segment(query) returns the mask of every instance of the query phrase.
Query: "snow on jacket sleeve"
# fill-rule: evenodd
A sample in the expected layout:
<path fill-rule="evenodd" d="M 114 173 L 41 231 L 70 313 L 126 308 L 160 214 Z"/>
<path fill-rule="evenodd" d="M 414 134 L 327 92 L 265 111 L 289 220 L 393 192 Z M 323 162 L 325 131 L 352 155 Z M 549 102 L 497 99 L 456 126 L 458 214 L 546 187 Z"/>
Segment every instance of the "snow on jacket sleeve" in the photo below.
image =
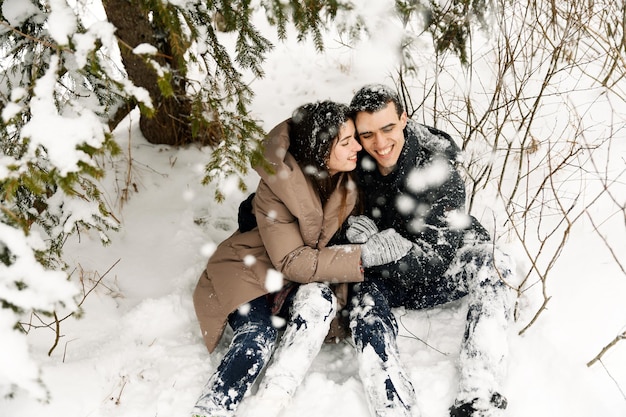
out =
<path fill-rule="evenodd" d="M 430 166 L 439 164 L 440 168 L 447 170 L 446 180 L 439 184 L 417 191 L 415 185 L 411 183 L 411 175 L 409 174 L 401 191 L 416 200 L 417 212 L 411 216 L 409 223 L 417 221 L 420 225 L 419 231 L 413 234 L 412 239 L 415 243 L 413 254 L 415 258 L 413 264 L 418 263 L 426 274 L 433 275 L 441 274 L 445 271 L 463 242 L 471 236 L 475 239 L 484 241 L 489 240 L 489 235 L 476 219 L 466 214 L 465 207 L 465 185 L 455 165 L 459 150 L 451 137 L 444 132 L 425 126 L 412 128 L 414 133 L 423 149 L 423 155 L 429 155 L 422 160 L 423 165 L 415 169 L 428 171 Z M 429 208 L 421 214 L 419 207 L 425 205 Z"/>
<path fill-rule="evenodd" d="M 450 223 L 452 215 L 463 216 L 465 195 L 464 184 L 458 173 L 454 168 L 450 166 L 450 177 L 442 186 L 429 190 L 429 209 L 425 215 L 417 214 L 413 219 L 419 218 L 422 224 L 420 231 L 411 236 L 416 246 L 415 254 L 426 258 L 422 262 L 428 264 L 428 268 L 438 267 L 444 270 L 451 261 L 462 242 L 465 231 L 463 227 L 452 227 Z"/>

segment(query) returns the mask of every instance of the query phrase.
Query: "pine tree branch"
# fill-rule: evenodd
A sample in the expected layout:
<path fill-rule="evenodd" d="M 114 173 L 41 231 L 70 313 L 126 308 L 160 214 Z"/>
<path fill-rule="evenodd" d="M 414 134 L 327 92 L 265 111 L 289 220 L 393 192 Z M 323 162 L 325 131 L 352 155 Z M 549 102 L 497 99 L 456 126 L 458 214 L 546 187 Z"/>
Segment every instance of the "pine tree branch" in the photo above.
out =
<path fill-rule="evenodd" d="M 12 26 L 6 21 L 0 21 L 0 25 L 4 26 L 13 32 L 23 37 L 31 40 L 34 42 L 39 43 L 43 45 L 52 49 L 61 50 L 65 52 L 74 53 L 74 51 L 66 47 L 61 46 L 47 41 L 33 36 L 23 32 L 16 28 Z"/>

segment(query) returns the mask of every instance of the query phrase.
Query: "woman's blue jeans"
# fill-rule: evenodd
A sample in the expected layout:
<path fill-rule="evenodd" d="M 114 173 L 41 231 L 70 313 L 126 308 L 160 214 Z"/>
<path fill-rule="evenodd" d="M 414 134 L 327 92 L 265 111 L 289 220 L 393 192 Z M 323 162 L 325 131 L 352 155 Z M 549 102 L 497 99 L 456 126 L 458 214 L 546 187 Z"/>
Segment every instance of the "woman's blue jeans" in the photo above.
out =
<path fill-rule="evenodd" d="M 229 348 L 215 372 L 206 384 L 200 397 L 193 410 L 193 415 L 216 417 L 231 417 L 244 396 L 272 357 L 279 330 L 274 322 L 270 303 L 266 295 L 253 300 L 229 315 L 228 322 L 233 331 L 233 337 Z M 312 338 L 308 343 L 318 348 L 311 350 L 313 356 L 317 353 L 335 313 L 335 296 L 327 285 L 312 283 L 295 288 L 287 296 L 276 316 L 287 319 L 287 328 L 280 345 L 286 349 L 291 349 L 290 343 L 299 335 L 302 340 Z M 314 328 L 325 329 L 319 341 L 307 331 Z M 310 313 L 317 309 L 321 311 L 319 316 Z M 302 362 L 313 359 L 303 357 Z"/>
<path fill-rule="evenodd" d="M 243 309 L 237 310 L 229 315 L 228 322 L 233 330 L 233 337 L 229 348 L 215 372 L 205 386 L 201 396 L 194 410 L 193 415 L 220 416 L 227 416 L 232 414 L 271 356 L 279 332 L 272 323 L 270 305 L 265 295 L 249 302 Z"/>

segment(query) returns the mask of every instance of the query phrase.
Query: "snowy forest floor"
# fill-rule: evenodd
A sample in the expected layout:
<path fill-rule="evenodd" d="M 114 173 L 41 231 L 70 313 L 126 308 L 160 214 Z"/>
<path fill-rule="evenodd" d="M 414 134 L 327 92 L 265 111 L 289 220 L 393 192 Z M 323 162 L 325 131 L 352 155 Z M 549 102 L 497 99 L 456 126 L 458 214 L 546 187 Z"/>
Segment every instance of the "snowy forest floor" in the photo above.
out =
<path fill-rule="evenodd" d="M 33 330 L 29 336 L 34 357 L 42 364 L 42 378 L 50 392 L 50 402 L 42 403 L 21 392 L 13 399 L 0 401 L 0 415 L 8 417 L 46 416 L 83 417 L 122 417 L 187 416 L 203 385 L 224 352 L 230 337 L 224 337 L 216 353 L 209 356 L 201 340 L 190 296 L 205 262 L 208 251 L 236 229 L 236 209 L 244 194 L 233 189 L 223 205 L 212 201 L 212 188 L 199 185 L 207 150 L 197 148 L 175 149 L 145 143 L 134 122 L 128 130 L 117 131 L 127 155 L 115 163 L 117 170 L 132 169 L 133 187 L 138 188 L 118 212 L 125 227 L 112 235 L 112 245 L 103 248 L 97 237 L 83 232 L 66 245 L 66 260 L 75 267 L 72 277 L 86 292 L 82 319 L 69 318 L 61 323 L 62 338 L 50 357 L 46 355 L 54 340 L 54 333 L 46 329 Z M 623 307 L 617 308 L 626 288 L 609 259 L 585 260 L 585 238 L 573 236 L 570 245 L 552 278 L 550 306 L 524 336 L 516 335 L 535 310 L 538 298 L 530 294 L 522 299 L 520 320 L 511 329 L 511 356 L 506 388 L 510 416 L 620 417 L 626 415 L 626 400 L 622 391 L 626 386 L 625 362 L 626 345 L 617 344 L 602 361 L 589 368 L 585 364 L 618 332 L 626 319 Z M 420 311 L 396 310 L 401 332 L 399 346 L 418 395 L 418 404 L 423 416 L 444 417 L 454 397 L 457 378 L 455 367 L 467 309 L 463 300 L 437 308 Z M 336 345 L 325 345 L 284 416 L 369 416 L 364 393 L 359 381 L 352 349 L 347 341 Z M 120 170 L 107 186 L 111 202 L 118 205 L 126 174 Z M 251 174 L 249 186 L 254 187 L 256 180 Z"/>

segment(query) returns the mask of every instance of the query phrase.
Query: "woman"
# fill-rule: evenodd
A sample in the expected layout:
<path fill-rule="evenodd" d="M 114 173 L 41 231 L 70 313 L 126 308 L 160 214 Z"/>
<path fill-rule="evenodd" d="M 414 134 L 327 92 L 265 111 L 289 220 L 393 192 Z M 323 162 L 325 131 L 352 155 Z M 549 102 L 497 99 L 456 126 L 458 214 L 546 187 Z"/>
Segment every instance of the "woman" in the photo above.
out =
<path fill-rule="evenodd" d="M 246 232 L 237 231 L 217 248 L 201 277 L 194 293 L 194 304 L 208 351 L 213 352 L 227 323 L 233 328 L 233 338 L 228 350 L 217 369 L 208 381 L 193 411 L 193 416 L 210 417 L 230 417 L 273 353 L 278 333 L 277 316 L 287 321 L 286 328 L 256 397 L 264 403 L 264 417 L 276 415 L 292 396 L 326 337 L 337 309 L 337 294 L 345 305 L 346 284 L 363 281 L 362 268 L 395 261 L 407 253 L 411 246 L 397 244 L 401 239 L 391 230 L 379 233 L 362 245 L 356 244 L 328 246 L 331 240 L 354 209 L 358 192 L 349 172 L 356 168 L 357 154 L 362 148 L 355 138 L 355 128 L 347 106 L 328 101 L 303 105 L 298 108 L 290 119 L 280 124 L 270 132 L 265 142 L 265 156 L 269 164 L 255 167 L 261 178 L 252 204 L 257 226 Z"/>

